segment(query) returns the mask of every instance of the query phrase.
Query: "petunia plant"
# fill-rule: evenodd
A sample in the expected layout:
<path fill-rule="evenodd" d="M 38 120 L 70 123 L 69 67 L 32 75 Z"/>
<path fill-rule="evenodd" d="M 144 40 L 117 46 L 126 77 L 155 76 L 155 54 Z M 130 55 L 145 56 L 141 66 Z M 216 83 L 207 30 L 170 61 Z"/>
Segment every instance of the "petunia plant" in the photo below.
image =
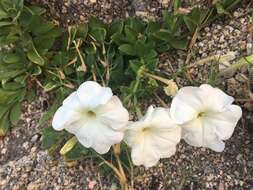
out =
<path fill-rule="evenodd" d="M 135 109 L 138 105 L 138 102 L 145 97 L 149 97 L 155 89 L 160 87 L 153 78 L 147 77 L 143 77 L 143 70 L 150 74 L 154 74 L 159 61 L 159 54 L 173 50 L 178 49 L 186 50 L 189 45 L 189 37 L 218 16 L 227 14 L 230 9 L 240 1 L 229 0 L 219 1 L 209 9 L 194 8 L 190 13 L 182 13 L 177 9 L 182 5 L 180 0 L 175 1 L 173 11 L 163 11 L 163 18 L 162 22 L 157 22 L 153 21 L 145 22 L 139 19 L 130 17 L 124 20 L 115 20 L 110 24 L 105 24 L 95 17 L 91 17 L 88 23 L 83 23 L 76 26 L 69 26 L 67 29 L 61 28 L 56 24 L 44 19 L 45 9 L 26 3 L 22 0 L 0 0 L 0 79 L 1 83 L 0 88 L 0 136 L 4 136 L 12 124 L 17 124 L 21 114 L 21 105 L 24 100 L 31 100 L 35 97 L 36 91 L 35 85 L 47 92 L 50 91 L 57 93 L 58 97 L 50 112 L 53 113 L 60 102 L 83 82 L 87 80 L 95 80 L 100 82 L 104 85 L 109 85 L 114 91 L 120 95 L 124 104 Z M 40 122 L 42 125 L 49 117 L 49 113 Z M 167 88 L 167 93 L 171 93 Z"/>
<path fill-rule="evenodd" d="M 192 44 L 189 39 L 195 36 L 198 31 L 219 15 L 229 14 L 228 10 L 239 2 L 230 0 L 218 1 L 208 9 L 193 8 L 188 14 L 180 12 L 181 1 L 177 0 L 173 1 L 173 11 L 162 11 L 163 20 L 159 22 L 151 21 L 145 22 L 137 18 L 130 17 L 124 20 L 116 20 L 109 24 L 104 23 L 95 17 L 91 17 L 87 23 L 61 28 L 57 25 L 44 19 L 45 9 L 28 4 L 24 4 L 23 0 L 0 0 L 0 129 L 0 136 L 4 136 L 12 124 L 16 124 L 21 114 L 21 105 L 24 100 L 30 100 L 36 97 L 36 88 L 51 93 L 55 96 L 55 100 L 47 112 L 42 115 L 38 126 L 51 125 L 43 130 L 42 147 L 52 154 L 59 152 L 67 163 L 85 156 L 91 156 L 97 161 L 111 168 L 120 182 L 122 189 L 130 189 L 127 172 L 131 172 L 133 165 L 149 167 L 155 166 L 161 158 L 167 158 L 175 154 L 177 145 L 183 138 L 188 144 L 199 147 L 206 147 L 218 152 L 222 151 L 225 147 L 224 141 L 231 137 L 235 127 L 242 114 L 239 106 L 232 105 L 233 99 L 220 90 L 205 83 L 199 87 L 184 87 L 179 89 L 172 76 L 170 80 L 158 73 L 159 54 L 168 53 L 176 49 L 187 50 Z M 171 108 L 150 105 L 146 114 L 142 114 L 140 103 L 145 99 L 150 99 L 153 92 L 158 89 L 163 91 L 172 98 Z"/>
<path fill-rule="evenodd" d="M 80 86 L 77 91 L 72 93 L 64 100 L 62 105 L 56 112 L 53 118 L 52 126 L 56 130 L 65 130 L 74 135 L 70 139 L 60 151 L 64 155 L 72 149 L 78 142 L 86 148 L 91 148 L 96 152 L 95 154 L 99 158 L 114 171 L 120 182 L 122 189 L 128 189 L 127 178 L 120 157 L 124 155 L 131 148 L 131 158 L 129 162 L 137 166 L 143 165 L 147 168 L 156 165 L 161 158 L 168 158 L 176 153 L 176 147 L 182 137 L 189 145 L 200 147 L 206 147 L 218 152 L 224 151 L 225 145 L 223 141 L 229 139 L 232 135 L 235 127 L 242 115 L 242 111 L 240 107 L 232 104 L 234 99 L 219 89 L 203 83 L 200 87 L 184 87 L 179 90 L 174 97 L 170 108 L 156 107 L 150 106 L 146 114 L 137 120 L 129 121 L 129 113 L 123 106 L 119 98 L 113 95 L 110 87 L 102 87 L 98 83 L 91 81 L 87 81 Z M 113 161 L 109 161 L 101 155 L 108 153 L 111 147 L 116 161 L 115 166 Z M 123 151 L 120 148 L 123 141 L 127 144 Z"/>

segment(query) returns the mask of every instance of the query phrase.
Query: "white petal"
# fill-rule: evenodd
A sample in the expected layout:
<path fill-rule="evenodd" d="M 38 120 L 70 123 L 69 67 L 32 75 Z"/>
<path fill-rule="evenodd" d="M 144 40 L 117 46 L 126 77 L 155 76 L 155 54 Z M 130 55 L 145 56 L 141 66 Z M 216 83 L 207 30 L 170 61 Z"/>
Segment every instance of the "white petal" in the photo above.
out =
<path fill-rule="evenodd" d="M 128 112 L 123 106 L 121 102 L 117 96 L 113 96 L 107 103 L 98 107 L 96 111 L 97 116 L 100 121 L 106 125 L 111 127 L 111 128 L 119 130 L 126 126 L 128 124 L 129 116 Z"/>
<path fill-rule="evenodd" d="M 218 152 L 219 152 L 223 151 L 225 146 L 223 142 L 218 138 L 213 129 L 212 126 L 207 126 L 205 120 L 206 119 L 196 119 L 192 121 L 184 125 L 183 124 L 182 135 L 183 139 L 189 144 L 193 146 L 202 147 L 206 147 Z"/>
<path fill-rule="evenodd" d="M 93 148 L 97 153 L 102 154 L 107 153 L 112 145 L 119 143 L 123 138 L 123 133 L 118 131 L 113 130 L 109 128 L 101 123 L 94 121 L 95 122 L 90 122 L 85 126 L 81 127 L 75 134 L 82 145 L 88 148 Z"/>
<path fill-rule="evenodd" d="M 171 131 L 167 131 L 163 130 L 154 132 L 155 130 L 150 134 L 141 134 L 137 135 L 133 133 L 133 131 L 127 133 L 126 137 L 126 141 L 128 144 L 132 144 L 132 151 L 131 156 L 134 164 L 137 165 L 144 165 L 145 167 L 149 167 L 153 166 L 158 162 L 160 158 L 166 158 L 172 156 L 176 151 L 176 145 L 180 140 L 181 135 L 181 131 L 179 127 L 177 127 Z"/>
<path fill-rule="evenodd" d="M 181 136 L 181 128 L 178 126 L 174 126 L 170 129 L 166 130 L 159 130 L 159 129 L 155 131 L 154 132 L 152 135 L 153 137 L 151 138 L 152 142 L 153 148 L 155 148 L 159 151 L 160 157 L 161 158 L 167 158 L 175 154 L 176 150 L 176 145 L 180 142 Z"/>
<path fill-rule="evenodd" d="M 77 92 L 75 92 L 71 93 L 63 102 L 63 106 L 65 107 L 68 107 L 69 109 L 73 109 L 77 110 L 81 108 L 82 106 L 78 96 L 77 97 Z"/>
<path fill-rule="evenodd" d="M 219 140 L 216 140 L 212 141 L 206 142 L 208 143 L 204 146 L 207 147 L 213 150 L 214 151 L 218 152 L 222 152 L 223 151 L 225 147 L 225 143 L 223 141 Z"/>
<path fill-rule="evenodd" d="M 213 113 L 213 112 L 208 113 L 201 118 L 193 120 L 183 125 L 182 126 L 182 136 L 187 143 L 193 146 L 200 146 L 209 148 L 215 151 L 220 152 L 224 150 L 225 146 L 224 142 L 221 141 L 230 138 L 233 133 L 235 127 L 242 114 L 241 107 L 234 105 L 230 105 L 222 112 Z"/>
<path fill-rule="evenodd" d="M 164 127 L 172 126 L 172 125 L 176 126 L 175 122 L 174 122 L 170 116 L 170 110 L 165 108 L 159 107 L 157 108 L 155 108 L 152 114 L 152 119 L 151 117 L 150 122 L 155 123 L 156 123 L 156 127 L 161 126 L 161 127 L 166 126 Z"/>
<path fill-rule="evenodd" d="M 78 87 L 77 94 L 82 104 L 83 105 L 92 109 L 93 108 L 97 107 L 99 105 L 107 103 L 111 98 L 113 94 L 112 93 L 111 89 L 107 87 L 101 87 L 98 83 L 91 81 L 86 81 L 88 82 L 84 82 L 79 88 Z"/>
<path fill-rule="evenodd" d="M 186 123 L 181 126 L 182 128 L 182 138 L 189 144 L 193 146 L 197 146 L 198 147 L 203 146 L 203 134 L 202 121 L 199 119 L 195 119 L 191 121 Z"/>
<path fill-rule="evenodd" d="M 166 158 L 172 156 L 176 151 L 176 144 L 180 141 L 181 135 L 181 128 L 175 124 L 172 120 L 169 115 L 169 110 L 162 108 L 156 108 L 154 109 L 150 107 L 149 112 L 145 115 L 145 119 L 140 119 L 140 121 L 134 122 L 129 125 L 126 130 L 124 140 L 132 149 L 131 155 L 134 165 L 144 165 L 145 167 L 149 167 L 154 166 L 158 162 L 160 158 Z"/>
<path fill-rule="evenodd" d="M 231 106 L 227 106 L 226 110 L 222 111 L 224 112 L 216 113 L 211 113 L 207 115 L 204 119 L 204 127 L 208 127 L 212 128 L 217 136 L 217 138 L 221 140 L 225 140 L 229 139 L 232 135 L 238 121 L 240 119 L 242 115 L 242 111 L 240 107 L 235 105 L 229 105 Z"/>
<path fill-rule="evenodd" d="M 151 120 L 152 118 L 153 111 L 155 110 L 153 106 L 151 106 L 153 105 L 149 106 L 147 111 L 145 115 L 141 118 L 141 121 L 147 121 L 147 122 Z"/>
<path fill-rule="evenodd" d="M 136 121 L 138 122 L 133 122 L 129 124 L 126 128 L 127 130 L 125 131 L 124 140 L 127 144 L 131 147 L 139 143 L 140 137 L 139 139 L 139 135 L 143 132 L 142 131 L 144 125 L 142 121 Z"/>
<path fill-rule="evenodd" d="M 143 140 L 143 142 L 140 142 L 140 144 L 132 148 L 131 157 L 133 162 L 135 166 L 144 165 L 147 169 L 147 167 L 151 167 L 155 165 L 159 160 L 160 159 L 159 155 L 156 151 L 156 150 L 149 147 L 153 145 L 150 145 L 147 141 Z"/>
<path fill-rule="evenodd" d="M 232 103 L 234 100 L 234 98 L 224 93 L 224 92 L 217 88 L 213 88 L 213 87 L 207 84 L 203 84 L 200 86 L 201 92 L 201 98 L 204 103 L 205 106 L 208 111 L 218 112 L 223 111 L 224 108 L 228 105 L 232 104 Z"/>
<path fill-rule="evenodd" d="M 65 128 L 71 123 L 77 121 L 79 118 L 78 114 L 70 109 L 66 107 L 62 106 L 56 111 L 56 112 L 53 118 L 52 125 L 55 130 L 61 130 Z"/>
<path fill-rule="evenodd" d="M 170 110 L 171 116 L 174 121 L 179 124 L 182 124 L 191 120 L 197 117 L 198 113 L 199 113 L 203 106 L 203 103 L 201 97 L 200 89 L 197 87 L 184 87 L 180 89 L 172 101 Z"/>

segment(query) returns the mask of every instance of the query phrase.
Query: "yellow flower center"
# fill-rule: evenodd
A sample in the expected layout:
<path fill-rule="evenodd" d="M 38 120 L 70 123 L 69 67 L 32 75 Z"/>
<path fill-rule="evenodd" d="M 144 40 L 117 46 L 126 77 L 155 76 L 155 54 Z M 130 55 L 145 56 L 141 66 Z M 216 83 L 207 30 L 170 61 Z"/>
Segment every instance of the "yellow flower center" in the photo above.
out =
<path fill-rule="evenodd" d="M 96 118 L 96 113 L 94 111 L 87 109 L 89 110 L 85 109 L 83 110 L 82 111 L 81 109 L 80 114 L 87 119 L 92 119 Z"/>
<path fill-rule="evenodd" d="M 205 112 L 200 112 L 197 117 L 198 118 L 200 118 L 204 116 L 205 114 Z"/>
<path fill-rule="evenodd" d="M 96 117 L 96 113 L 90 110 L 87 112 L 88 117 L 92 117 L 90 118 L 95 117 Z"/>
<path fill-rule="evenodd" d="M 152 126 L 148 126 L 143 128 L 142 129 L 142 133 L 146 133 L 145 134 L 150 132 L 152 128 L 150 127 Z"/>

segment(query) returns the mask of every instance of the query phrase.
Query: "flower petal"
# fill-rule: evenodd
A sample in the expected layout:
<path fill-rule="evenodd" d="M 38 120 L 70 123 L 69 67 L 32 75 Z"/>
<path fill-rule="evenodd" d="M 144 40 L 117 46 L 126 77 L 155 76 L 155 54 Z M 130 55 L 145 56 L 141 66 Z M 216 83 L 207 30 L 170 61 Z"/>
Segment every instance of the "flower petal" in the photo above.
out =
<path fill-rule="evenodd" d="M 182 138 L 189 144 L 193 146 L 195 146 L 199 147 L 203 145 L 203 132 L 202 123 L 200 119 L 195 119 L 191 121 L 186 123 L 181 126 L 182 128 Z"/>
<path fill-rule="evenodd" d="M 139 144 L 140 139 L 139 136 L 143 128 L 143 122 L 141 121 L 136 121 L 138 122 L 133 122 L 129 124 L 126 128 L 127 130 L 125 131 L 124 140 L 127 144 L 128 145 L 131 147 L 137 144 Z"/>
<path fill-rule="evenodd" d="M 96 121 L 92 122 L 90 122 L 85 126 L 81 127 L 76 133 L 75 135 L 82 145 L 88 148 L 93 148 L 97 153 L 102 154 L 107 153 L 112 145 L 119 143 L 123 138 L 123 133 L 118 131 L 113 130 L 109 128 L 101 123 Z"/>
<path fill-rule="evenodd" d="M 128 111 L 124 108 L 121 102 L 117 96 L 113 96 L 107 103 L 98 107 L 96 111 L 97 116 L 101 122 L 108 126 L 109 126 L 114 129 L 120 130 L 121 129 L 127 125 L 129 119 L 129 115 Z"/>
<path fill-rule="evenodd" d="M 152 115 L 155 109 L 152 105 L 150 106 L 149 106 L 146 113 L 141 119 L 141 121 L 147 121 L 147 122 L 151 120 L 152 119 Z"/>
<path fill-rule="evenodd" d="M 61 130 L 67 127 L 69 124 L 74 122 L 78 120 L 79 118 L 78 114 L 74 111 L 73 111 L 68 108 L 64 106 L 61 106 L 56 112 L 53 118 L 52 125 L 55 130 Z"/>
<path fill-rule="evenodd" d="M 142 140 L 144 141 L 139 143 L 141 144 L 135 146 L 132 148 L 131 157 L 133 162 L 135 166 L 143 165 L 146 167 L 151 167 L 155 165 L 159 160 L 160 159 L 159 155 L 156 151 L 156 149 L 154 149 L 153 150 L 152 145 L 150 145 L 148 141 Z"/>
<path fill-rule="evenodd" d="M 222 112 L 216 112 L 218 113 L 211 112 L 207 114 L 201 118 L 193 120 L 183 125 L 182 126 L 182 136 L 185 141 L 190 145 L 200 147 L 200 146 L 209 148 L 215 151 L 220 152 L 224 150 L 225 146 L 224 142 L 221 140 L 226 140 L 232 136 L 235 127 L 242 114 L 241 108 L 235 105 L 227 106 L 226 110 Z"/>
<path fill-rule="evenodd" d="M 150 107 L 149 110 L 144 117 L 146 119 L 140 119 L 140 121 L 134 122 L 129 125 L 126 130 L 124 140 L 132 149 L 131 155 L 134 165 L 144 165 L 145 167 L 149 167 L 153 166 L 158 162 L 160 158 L 164 158 L 169 157 L 176 152 L 176 144 L 180 141 L 181 135 L 181 128 L 175 124 L 172 120 L 169 115 L 169 110 L 164 108 L 156 108 Z"/>
<path fill-rule="evenodd" d="M 83 106 L 88 107 L 91 109 L 92 109 L 98 106 L 99 105 L 107 103 L 111 98 L 113 95 L 111 89 L 107 87 L 101 87 L 98 83 L 91 81 L 86 81 L 88 82 L 84 82 L 79 88 L 78 87 L 77 94 Z"/>
<path fill-rule="evenodd" d="M 181 128 L 178 126 L 172 126 L 172 128 L 170 129 L 165 130 L 160 128 L 160 130 L 158 129 L 155 131 L 154 131 L 151 139 L 152 141 L 153 148 L 156 148 L 159 152 L 160 158 L 167 158 L 175 154 L 176 150 L 176 145 L 180 142 L 181 136 Z"/>
<path fill-rule="evenodd" d="M 180 89 L 172 101 L 170 111 L 171 116 L 173 120 L 175 120 L 176 123 L 181 124 L 182 124 L 196 118 L 199 112 L 203 106 L 203 103 L 201 97 L 200 89 L 197 87 L 184 87 Z"/>
<path fill-rule="evenodd" d="M 76 92 L 71 93 L 63 102 L 63 106 L 65 107 L 69 107 L 68 108 L 73 110 L 74 109 L 76 110 L 81 109 L 82 106 L 78 96 Z"/>
<path fill-rule="evenodd" d="M 159 107 L 158 107 L 154 109 L 152 113 L 152 118 L 149 120 L 153 123 L 157 123 L 156 127 L 161 126 L 165 126 L 167 127 L 172 125 L 176 126 L 175 122 L 174 122 L 170 116 L 170 110 L 165 108 Z"/>
<path fill-rule="evenodd" d="M 213 88 L 211 85 L 207 84 L 203 84 L 200 86 L 201 92 L 201 98 L 203 103 L 204 101 L 204 104 L 207 110 L 215 112 L 220 112 L 228 105 L 232 104 L 232 103 L 234 100 L 234 98 L 226 94 L 221 90 L 217 88 Z"/>
<path fill-rule="evenodd" d="M 223 151 L 224 147 L 225 147 L 223 142 L 219 139 L 215 133 L 214 128 L 213 128 L 207 124 L 209 123 L 204 120 L 206 119 L 196 119 L 183 125 L 182 132 L 182 138 L 189 144 L 193 146 L 200 147 L 206 147 L 218 152 L 219 152 Z"/>
<path fill-rule="evenodd" d="M 240 107 L 236 105 L 229 105 L 231 106 L 227 106 L 226 110 L 222 111 L 224 112 L 216 113 L 211 113 L 206 116 L 203 121 L 204 121 L 204 127 L 208 127 L 212 128 L 215 132 L 215 133 L 220 140 L 225 140 L 229 139 L 232 135 L 238 121 L 240 119 L 242 115 L 242 111 Z"/>

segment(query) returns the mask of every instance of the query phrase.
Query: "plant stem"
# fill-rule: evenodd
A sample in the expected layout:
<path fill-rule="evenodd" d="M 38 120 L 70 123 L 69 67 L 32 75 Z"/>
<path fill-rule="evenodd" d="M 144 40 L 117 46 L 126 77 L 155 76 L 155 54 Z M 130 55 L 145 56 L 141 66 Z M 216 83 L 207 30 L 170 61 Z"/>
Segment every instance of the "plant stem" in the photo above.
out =
<path fill-rule="evenodd" d="M 164 83 L 164 84 L 169 85 L 171 82 L 171 80 L 165 78 L 155 75 L 148 73 L 144 71 L 142 74 L 144 74 L 144 75 L 156 80 L 157 80 Z"/>
<path fill-rule="evenodd" d="M 117 144 L 113 146 L 114 154 L 117 161 L 118 167 L 118 169 L 121 175 L 120 183 L 121 185 L 121 189 L 124 190 L 128 190 L 127 179 L 123 168 L 121 162 L 119 155 L 120 155 L 120 144 Z"/>

